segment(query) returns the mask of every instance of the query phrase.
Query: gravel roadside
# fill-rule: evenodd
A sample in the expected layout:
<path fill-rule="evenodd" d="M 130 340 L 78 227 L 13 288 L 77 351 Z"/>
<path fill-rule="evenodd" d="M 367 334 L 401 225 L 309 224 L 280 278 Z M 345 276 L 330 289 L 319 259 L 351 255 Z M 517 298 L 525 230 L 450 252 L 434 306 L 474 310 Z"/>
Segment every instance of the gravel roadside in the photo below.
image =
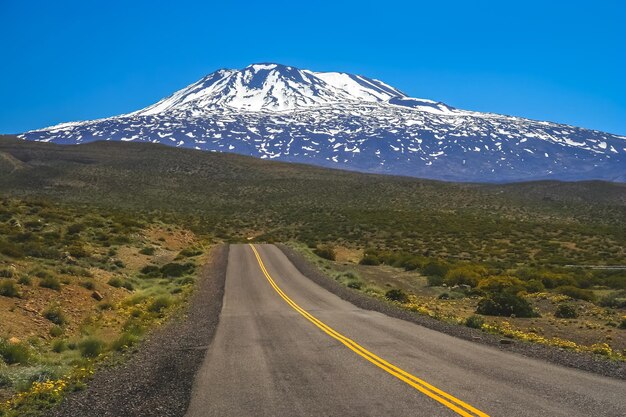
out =
<path fill-rule="evenodd" d="M 575 352 L 559 348 L 520 341 L 516 340 L 509 344 L 501 343 L 503 337 L 486 333 L 479 330 L 440 321 L 402 309 L 394 304 L 370 297 L 342 285 L 326 276 L 314 265 L 309 262 L 299 253 L 292 248 L 282 244 L 276 244 L 300 272 L 325 289 L 360 308 L 379 312 L 389 316 L 407 321 L 460 338 L 496 347 L 496 348 L 544 360 L 561 365 L 575 368 L 618 379 L 626 379 L 626 363 L 612 361 L 599 356 L 586 353 Z"/>
<path fill-rule="evenodd" d="M 201 269 L 196 289 L 192 296 L 184 314 L 152 332 L 140 346 L 139 350 L 123 364 L 99 371 L 89 383 L 86 390 L 72 394 L 57 408 L 49 415 L 56 417 L 160 416 L 158 417 L 183 416 L 188 406 L 195 375 L 200 366 L 217 327 L 221 310 L 228 257 L 228 245 L 220 245 L 212 250 L 209 260 Z"/>

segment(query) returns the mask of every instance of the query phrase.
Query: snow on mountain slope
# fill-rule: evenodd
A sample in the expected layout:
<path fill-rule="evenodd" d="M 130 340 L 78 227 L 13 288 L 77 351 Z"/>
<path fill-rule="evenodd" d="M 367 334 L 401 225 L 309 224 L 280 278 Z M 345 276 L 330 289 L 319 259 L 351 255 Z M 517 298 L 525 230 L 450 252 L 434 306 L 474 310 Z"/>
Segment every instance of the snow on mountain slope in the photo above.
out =
<path fill-rule="evenodd" d="M 403 93 L 379 81 L 341 73 L 318 73 L 275 64 L 253 64 L 240 71 L 230 70 L 219 70 L 152 106 L 131 114 L 138 115 L 152 115 L 173 110 L 195 109 L 200 111 L 221 106 L 233 109 L 251 111 L 285 111 L 308 107 L 354 101 L 383 102 L 394 97 L 404 97 Z"/>
<path fill-rule="evenodd" d="M 91 121 L 67 123 L 23 134 L 24 139 L 70 144 L 101 140 L 142 141 L 213 151 L 231 152 L 259 157 L 361 171 L 460 181 L 514 181 L 538 179 L 601 179 L 626 182 L 626 137 L 559 124 L 500 115 L 459 110 L 435 101 L 408 97 L 397 89 L 375 79 L 337 72 L 315 72 L 277 64 L 253 64 L 241 70 L 219 70 L 151 106 L 129 114 Z"/>

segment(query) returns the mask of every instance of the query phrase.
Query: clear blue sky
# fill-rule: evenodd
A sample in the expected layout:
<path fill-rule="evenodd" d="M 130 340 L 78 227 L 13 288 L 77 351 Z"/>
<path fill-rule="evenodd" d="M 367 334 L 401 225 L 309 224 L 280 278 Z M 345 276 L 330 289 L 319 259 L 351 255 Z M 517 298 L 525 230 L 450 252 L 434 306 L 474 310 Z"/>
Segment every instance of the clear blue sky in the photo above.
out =
<path fill-rule="evenodd" d="M 439 100 L 456 107 L 561 122 L 626 135 L 626 1 L 616 1 L 479 1 L 340 1 L 129 1 L 40 1 L 0 0 L 0 100 L 0 133 L 20 132 L 61 122 L 111 116 L 144 107 L 221 67 L 240 68 L 254 62 L 276 62 L 319 71 L 334 70 L 363 74 L 383 80 L 413 96 Z"/>

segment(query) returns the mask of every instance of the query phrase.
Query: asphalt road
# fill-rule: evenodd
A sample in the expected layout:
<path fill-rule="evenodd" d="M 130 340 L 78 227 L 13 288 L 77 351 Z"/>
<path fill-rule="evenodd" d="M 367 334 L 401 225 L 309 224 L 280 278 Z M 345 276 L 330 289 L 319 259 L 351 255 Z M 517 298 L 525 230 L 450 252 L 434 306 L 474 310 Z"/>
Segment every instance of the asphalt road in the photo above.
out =
<path fill-rule="evenodd" d="M 194 383 L 191 402 L 187 413 L 189 417 L 210 416 L 444 416 L 626 416 L 626 382 L 566 368 L 463 340 L 375 312 L 360 309 L 330 293 L 302 275 L 277 247 L 270 245 L 255 245 L 259 258 L 250 245 L 233 245 L 230 250 L 223 307 L 217 331 Z"/>

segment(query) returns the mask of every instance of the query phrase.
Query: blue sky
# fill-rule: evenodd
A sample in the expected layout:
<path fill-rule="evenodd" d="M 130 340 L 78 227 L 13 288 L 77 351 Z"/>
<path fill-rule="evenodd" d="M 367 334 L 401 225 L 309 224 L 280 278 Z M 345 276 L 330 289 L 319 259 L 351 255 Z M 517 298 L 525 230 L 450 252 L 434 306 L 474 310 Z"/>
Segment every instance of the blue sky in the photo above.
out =
<path fill-rule="evenodd" d="M 225 1 L 27 1 L 0 0 L 0 100 L 0 133 L 16 133 L 61 122 L 111 116 L 144 107 L 221 67 L 240 68 L 254 62 L 275 62 L 320 71 L 331 70 L 357 73 L 380 79 L 414 96 L 439 100 L 456 107 L 566 123 L 626 135 L 626 2 L 622 1 L 406 1 Z"/>

